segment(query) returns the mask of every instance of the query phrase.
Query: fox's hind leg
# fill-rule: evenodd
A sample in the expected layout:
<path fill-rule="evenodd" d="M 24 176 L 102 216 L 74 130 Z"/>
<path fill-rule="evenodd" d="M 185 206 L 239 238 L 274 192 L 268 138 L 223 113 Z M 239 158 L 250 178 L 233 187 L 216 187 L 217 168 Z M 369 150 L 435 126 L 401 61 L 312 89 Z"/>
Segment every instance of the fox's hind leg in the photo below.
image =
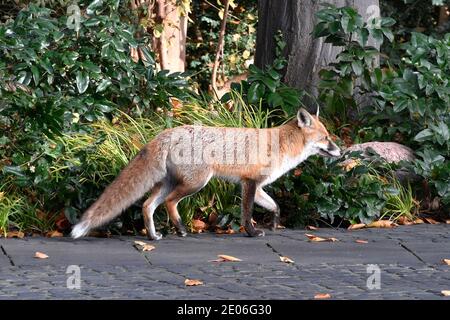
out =
<path fill-rule="evenodd" d="M 257 204 L 273 213 L 272 228 L 272 230 L 276 230 L 279 224 L 280 214 L 280 209 L 278 205 L 261 187 L 257 187 L 255 197 L 255 201 Z"/>
<path fill-rule="evenodd" d="M 248 235 L 252 237 L 255 236 L 264 236 L 265 234 L 263 230 L 257 229 L 253 226 L 252 221 L 252 214 L 256 191 L 256 182 L 252 180 L 242 180 L 242 213 L 241 222 L 245 229 Z"/>
<path fill-rule="evenodd" d="M 167 195 L 171 192 L 172 188 L 169 181 L 164 181 L 155 185 L 152 190 L 149 198 L 144 202 L 143 207 L 143 215 L 148 237 L 152 240 L 160 240 L 163 236 L 158 232 L 156 232 L 155 227 L 153 216 L 155 209 L 163 202 Z"/>
<path fill-rule="evenodd" d="M 180 201 L 184 198 L 197 192 L 203 188 L 208 182 L 210 178 L 210 175 L 201 177 L 201 175 L 196 177 L 195 182 L 191 180 L 183 180 L 183 182 L 177 185 L 173 190 L 166 198 L 165 204 L 170 218 L 177 230 L 177 235 L 184 237 L 187 233 L 184 225 L 178 211 L 177 206 Z"/>

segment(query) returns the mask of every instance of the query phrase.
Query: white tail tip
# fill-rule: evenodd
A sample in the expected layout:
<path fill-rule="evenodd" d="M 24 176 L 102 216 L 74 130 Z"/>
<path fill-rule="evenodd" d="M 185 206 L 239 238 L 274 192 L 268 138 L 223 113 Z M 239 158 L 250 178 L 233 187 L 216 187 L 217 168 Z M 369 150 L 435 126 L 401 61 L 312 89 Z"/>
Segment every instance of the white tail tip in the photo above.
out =
<path fill-rule="evenodd" d="M 88 221 L 84 221 L 77 224 L 76 224 L 72 230 L 71 235 L 74 239 L 79 238 L 86 235 L 89 231 L 89 223 Z"/>

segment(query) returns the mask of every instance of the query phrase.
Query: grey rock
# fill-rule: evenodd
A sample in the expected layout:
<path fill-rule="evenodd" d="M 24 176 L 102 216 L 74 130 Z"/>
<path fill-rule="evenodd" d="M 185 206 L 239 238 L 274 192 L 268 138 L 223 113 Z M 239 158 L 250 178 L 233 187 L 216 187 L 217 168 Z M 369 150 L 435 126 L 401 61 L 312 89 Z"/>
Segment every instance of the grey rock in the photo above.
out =
<path fill-rule="evenodd" d="M 370 142 L 359 144 L 353 145 L 345 150 L 346 154 L 351 152 L 358 151 L 362 151 L 364 156 L 369 156 L 369 149 L 373 150 L 382 158 L 389 163 L 397 163 L 401 161 L 412 161 L 415 159 L 414 152 L 411 148 L 398 143 L 392 142 L 378 142 Z"/>

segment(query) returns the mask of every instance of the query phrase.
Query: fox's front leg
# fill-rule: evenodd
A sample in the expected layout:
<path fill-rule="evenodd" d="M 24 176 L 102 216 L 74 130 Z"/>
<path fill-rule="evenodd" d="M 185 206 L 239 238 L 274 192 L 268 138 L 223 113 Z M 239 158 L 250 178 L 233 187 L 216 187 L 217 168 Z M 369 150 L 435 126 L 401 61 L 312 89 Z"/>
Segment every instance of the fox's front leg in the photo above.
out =
<path fill-rule="evenodd" d="M 252 216 L 253 206 L 255 198 L 256 188 L 256 182 L 252 180 L 243 180 L 242 183 L 242 205 L 241 222 L 249 236 L 264 236 L 264 231 L 255 228 L 252 223 Z"/>
<path fill-rule="evenodd" d="M 255 201 L 257 204 L 264 208 L 268 210 L 273 214 L 272 224 L 271 228 L 273 232 L 275 230 L 278 228 L 280 221 L 280 209 L 277 203 L 260 187 L 259 186 L 256 190 Z"/>

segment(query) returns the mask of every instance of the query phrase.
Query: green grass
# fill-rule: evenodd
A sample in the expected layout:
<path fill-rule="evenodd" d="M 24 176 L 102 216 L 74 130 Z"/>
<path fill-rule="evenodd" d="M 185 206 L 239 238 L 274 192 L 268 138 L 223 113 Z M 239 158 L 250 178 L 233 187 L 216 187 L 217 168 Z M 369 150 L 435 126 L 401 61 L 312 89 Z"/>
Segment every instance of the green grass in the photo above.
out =
<path fill-rule="evenodd" d="M 122 113 L 122 118 L 115 124 L 105 121 L 98 122 L 91 125 L 92 131 L 88 133 L 70 134 L 63 135 L 51 141 L 52 143 L 62 145 L 64 149 L 64 153 L 54 161 L 51 170 L 52 177 L 57 181 L 62 180 L 67 170 L 74 166 L 78 166 L 84 168 L 79 178 L 79 182 L 93 181 L 99 183 L 103 181 L 108 181 L 115 177 L 120 171 L 139 151 L 144 145 L 163 129 L 160 120 L 148 119 L 143 118 L 133 119 L 127 115 Z M 83 159 L 79 156 L 82 155 Z"/>
<path fill-rule="evenodd" d="M 56 215 L 49 215 L 45 214 L 41 211 L 37 210 L 38 204 L 31 204 L 29 200 L 25 195 L 18 193 L 9 193 L 2 187 L 0 187 L 0 229 L 4 236 L 6 236 L 7 231 L 12 229 L 41 232 L 45 232 L 54 230 L 54 226 Z"/>
<path fill-rule="evenodd" d="M 256 107 L 246 104 L 241 95 L 235 92 L 231 92 L 231 104 L 226 104 L 218 101 L 209 103 L 196 100 L 186 103 L 183 107 L 176 115 L 177 116 L 174 120 L 174 125 L 197 124 L 205 126 L 222 127 L 236 127 L 259 128 L 267 128 L 270 124 L 271 117 L 274 112 L 263 109 L 261 105 Z"/>
<path fill-rule="evenodd" d="M 386 204 L 382 212 L 380 219 L 388 218 L 390 220 L 394 222 L 398 221 L 402 217 L 403 217 L 412 222 L 417 218 L 417 214 L 419 210 L 419 203 L 414 197 L 411 186 L 408 184 L 404 186 L 396 179 L 391 179 L 390 184 L 398 190 L 398 194 L 388 194 Z"/>
<path fill-rule="evenodd" d="M 9 196 L 2 191 L 0 194 L 0 229 L 4 236 L 5 236 L 10 227 L 14 225 L 14 218 L 18 216 L 22 210 L 24 206 L 23 202 L 20 198 L 16 197 Z"/>

